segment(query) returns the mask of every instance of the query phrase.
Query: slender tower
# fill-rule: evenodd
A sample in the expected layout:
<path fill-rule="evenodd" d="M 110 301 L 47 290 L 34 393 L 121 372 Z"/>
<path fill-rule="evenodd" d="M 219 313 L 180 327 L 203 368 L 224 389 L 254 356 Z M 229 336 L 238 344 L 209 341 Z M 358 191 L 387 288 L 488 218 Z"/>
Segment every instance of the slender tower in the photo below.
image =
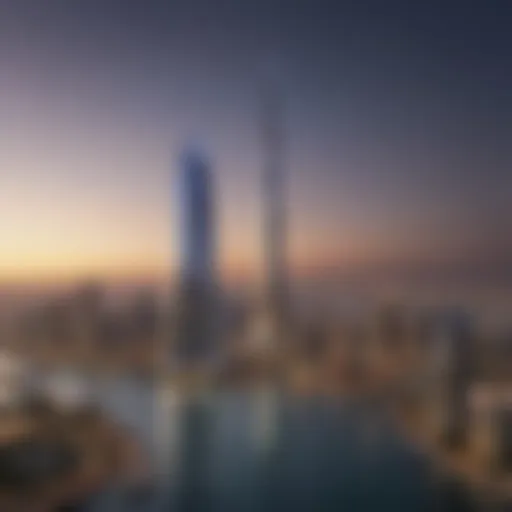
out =
<path fill-rule="evenodd" d="M 193 149 L 189 149 L 184 152 L 180 164 L 180 172 L 178 176 L 179 236 L 178 240 L 180 265 L 179 276 L 180 283 L 178 311 L 177 355 L 180 361 L 203 362 L 212 356 L 215 349 L 214 307 L 215 303 L 214 240 L 213 199 L 210 166 L 208 161 L 202 153 Z"/>
<path fill-rule="evenodd" d="M 283 125 L 283 99 L 277 88 L 267 88 L 263 95 L 263 143 L 265 159 L 263 174 L 264 234 L 266 293 L 267 305 L 274 337 L 280 339 L 283 333 L 288 315 L 288 285 L 286 259 L 286 208 L 283 151 L 284 140 Z"/>
<path fill-rule="evenodd" d="M 214 274 L 214 249 L 212 189 L 212 181 L 210 165 L 206 157 L 196 149 L 187 149 L 182 156 L 181 162 L 180 187 L 181 227 L 181 274 L 182 280 L 208 286 L 213 282 Z"/>

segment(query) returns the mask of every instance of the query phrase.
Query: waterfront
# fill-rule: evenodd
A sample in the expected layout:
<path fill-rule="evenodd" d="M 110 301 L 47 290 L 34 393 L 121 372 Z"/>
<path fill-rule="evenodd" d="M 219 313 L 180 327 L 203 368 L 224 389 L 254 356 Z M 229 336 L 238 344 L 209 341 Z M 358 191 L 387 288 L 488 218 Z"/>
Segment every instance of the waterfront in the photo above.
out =
<path fill-rule="evenodd" d="M 214 393 L 187 399 L 145 383 L 118 379 L 103 381 L 98 397 L 105 408 L 139 437 L 156 469 L 155 485 L 135 495 L 128 491 L 113 488 L 93 499 L 87 509 L 92 512 L 142 510 L 148 511 L 179 510 L 196 511 L 323 510 L 413 510 L 417 511 L 472 510 L 467 497 L 462 491 L 455 497 L 453 484 L 449 494 L 423 455 L 397 432 L 391 417 L 381 408 L 358 399 L 333 399 L 317 396 L 302 397 L 278 394 L 268 390 Z"/>

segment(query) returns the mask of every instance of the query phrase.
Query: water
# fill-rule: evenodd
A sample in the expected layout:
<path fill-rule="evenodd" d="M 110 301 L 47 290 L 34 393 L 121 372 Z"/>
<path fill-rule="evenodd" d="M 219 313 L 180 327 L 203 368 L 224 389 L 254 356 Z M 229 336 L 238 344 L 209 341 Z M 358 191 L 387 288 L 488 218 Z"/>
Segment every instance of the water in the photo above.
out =
<path fill-rule="evenodd" d="M 450 505 L 435 486 L 427 461 L 399 436 L 384 413 L 359 402 L 335 402 L 326 398 L 302 398 L 278 395 L 270 391 L 217 393 L 185 400 L 176 394 L 131 380 L 106 380 L 99 395 L 104 407 L 114 416 L 135 431 L 146 447 L 158 472 L 157 485 L 147 494 L 135 496 L 118 489 L 112 489 L 95 499 L 86 509 L 92 512 L 179 511 L 265 512 L 293 510 L 299 512 L 362 511 L 414 511 L 471 510 Z"/>

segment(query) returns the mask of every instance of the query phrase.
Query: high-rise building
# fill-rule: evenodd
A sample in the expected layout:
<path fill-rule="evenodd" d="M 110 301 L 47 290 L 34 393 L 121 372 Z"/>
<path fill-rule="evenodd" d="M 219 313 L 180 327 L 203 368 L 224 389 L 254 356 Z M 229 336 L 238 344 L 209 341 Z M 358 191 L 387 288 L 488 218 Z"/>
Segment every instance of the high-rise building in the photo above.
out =
<path fill-rule="evenodd" d="M 131 335 L 135 340 L 148 342 L 154 340 L 157 334 L 159 319 L 159 311 L 157 298 L 153 292 L 149 290 L 142 290 L 138 292 L 129 308 L 129 324 Z"/>
<path fill-rule="evenodd" d="M 469 391 L 474 375 L 474 360 L 473 356 L 474 344 L 473 322 L 471 317 L 463 312 L 449 310 L 444 312 L 439 312 L 433 320 L 433 328 L 431 344 L 433 379 L 431 393 L 433 401 L 432 418 L 438 434 L 441 440 L 451 446 L 463 445 L 467 440 L 469 424 Z"/>
<path fill-rule="evenodd" d="M 196 149 L 187 149 L 182 156 L 180 164 L 181 169 L 178 178 L 179 225 L 180 271 L 182 279 L 209 284 L 213 283 L 214 271 L 214 248 L 212 176 L 209 163 L 205 155 Z"/>
<path fill-rule="evenodd" d="M 265 163 L 263 175 L 263 187 L 265 216 L 264 223 L 265 272 L 266 276 L 266 300 L 274 337 L 280 337 L 285 323 L 289 313 L 287 268 L 286 259 L 286 208 L 283 151 L 284 138 L 282 118 L 283 104 L 282 98 L 275 89 L 269 88 L 263 96 L 263 138 L 265 157 Z"/>
<path fill-rule="evenodd" d="M 97 282 L 86 282 L 81 285 L 73 294 L 69 299 L 72 310 L 74 325 L 77 335 L 77 341 L 85 350 L 98 340 L 99 333 L 105 298 L 105 290 L 102 284 Z"/>
<path fill-rule="evenodd" d="M 181 158 L 177 187 L 178 219 L 178 239 L 176 244 L 179 250 L 179 285 L 177 311 L 176 354 L 179 361 L 204 362 L 214 355 L 216 348 L 215 281 L 215 257 L 214 212 L 211 172 L 209 162 L 200 151 L 188 149 Z"/>

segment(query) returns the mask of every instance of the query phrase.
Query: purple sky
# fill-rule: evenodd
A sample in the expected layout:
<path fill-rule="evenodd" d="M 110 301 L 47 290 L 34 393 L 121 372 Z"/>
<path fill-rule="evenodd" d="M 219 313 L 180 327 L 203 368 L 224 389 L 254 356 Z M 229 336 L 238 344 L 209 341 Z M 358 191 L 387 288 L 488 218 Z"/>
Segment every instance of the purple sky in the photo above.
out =
<path fill-rule="evenodd" d="M 289 0 L 221 1 L 0 0 L 0 126 L 3 144 L 0 153 L 0 219 L 4 228 L 0 253 L 0 279 L 76 277 L 84 275 L 162 275 L 173 261 L 171 190 L 176 152 L 191 135 L 201 140 L 215 164 L 220 259 L 227 274 L 260 266 L 260 176 L 263 157 L 258 124 L 259 92 L 268 62 L 277 63 L 279 79 L 286 94 L 287 171 L 289 180 L 290 260 L 296 269 L 379 267 L 422 269 L 462 268 L 468 273 L 508 269 L 512 260 L 512 176 L 509 138 L 512 132 L 511 5 L 506 0 L 425 2 L 423 8 L 410 1 L 337 2 Z"/>

